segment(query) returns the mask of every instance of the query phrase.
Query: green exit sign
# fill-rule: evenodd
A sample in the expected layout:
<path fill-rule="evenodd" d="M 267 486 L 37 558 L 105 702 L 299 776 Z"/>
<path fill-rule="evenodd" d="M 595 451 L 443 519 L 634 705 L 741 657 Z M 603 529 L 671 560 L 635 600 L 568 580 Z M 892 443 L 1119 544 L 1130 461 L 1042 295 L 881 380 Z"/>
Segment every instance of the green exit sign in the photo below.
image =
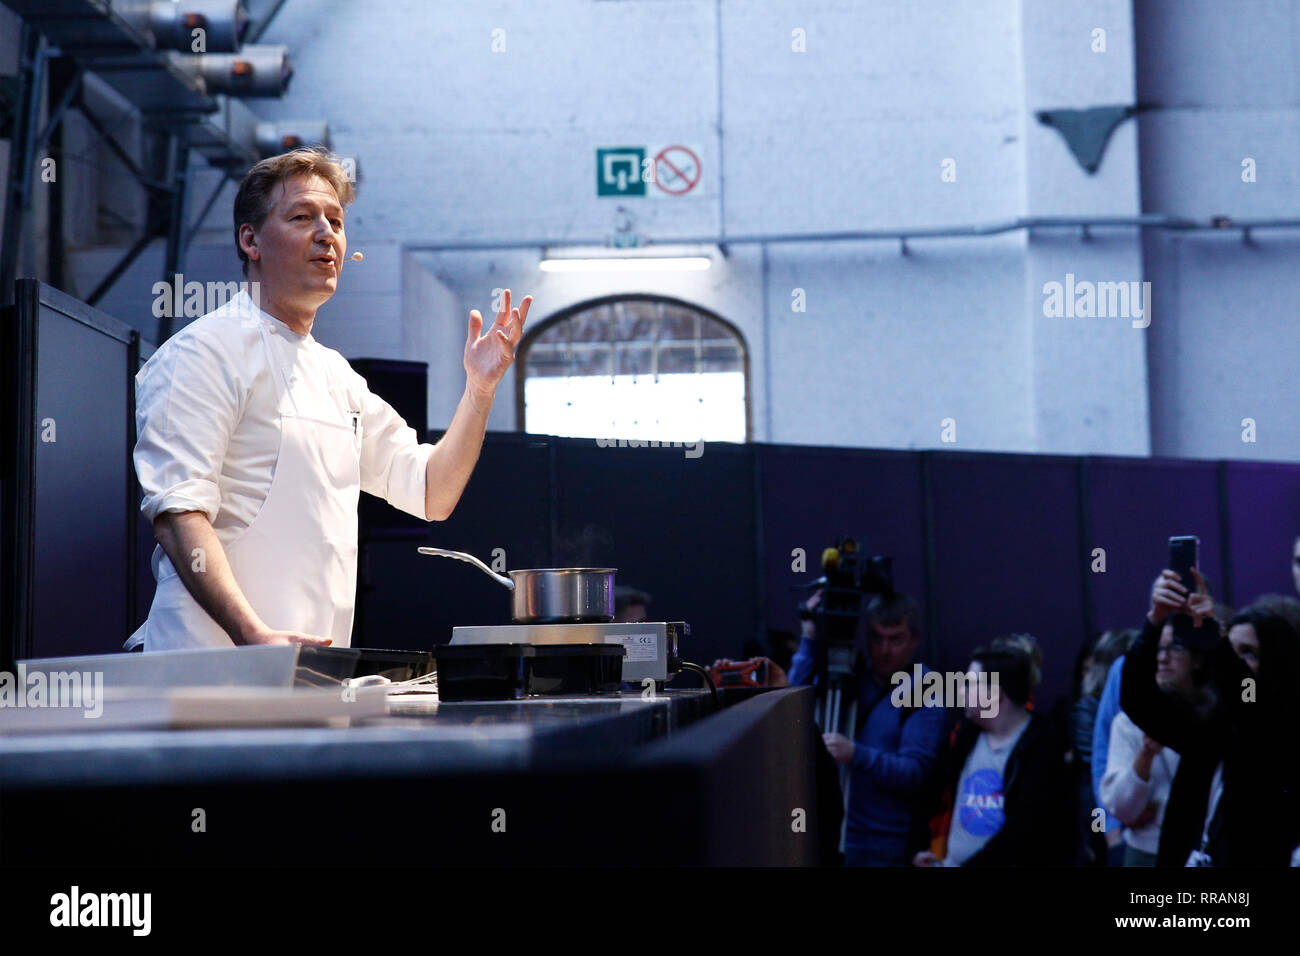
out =
<path fill-rule="evenodd" d="M 646 196 L 646 186 L 642 176 L 645 162 L 645 147 L 622 147 L 618 148 L 596 148 L 596 159 L 597 196 Z"/>

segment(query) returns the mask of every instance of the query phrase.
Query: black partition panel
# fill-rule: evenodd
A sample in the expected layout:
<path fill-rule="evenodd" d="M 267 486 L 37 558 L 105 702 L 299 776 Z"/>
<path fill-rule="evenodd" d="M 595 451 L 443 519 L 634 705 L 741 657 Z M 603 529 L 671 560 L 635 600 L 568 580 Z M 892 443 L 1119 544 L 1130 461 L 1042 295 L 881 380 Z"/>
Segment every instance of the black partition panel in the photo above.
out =
<path fill-rule="evenodd" d="M 134 617 L 134 559 L 137 548 L 135 512 L 136 486 L 130 460 L 134 409 L 131 382 L 138 355 L 138 333 L 109 316 L 36 281 L 24 278 L 16 284 L 15 308 L 9 312 L 7 371 L 8 397 L 17 409 L 18 427 L 5 469 L 5 553 L 8 597 L 5 608 L 8 637 L 6 657 L 85 654 L 118 651 L 132 628 Z"/>
<path fill-rule="evenodd" d="M 1041 643 L 1045 656 L 1043 682 L 1037 698 L 1045 706 L 1070 690 L 1074 660 L 1086 633 L 1082 577 L 1083 558 L 1078 519 L 1078 462 L 1068 457 L 934 453 L 929 461 L 934 527 L 933 623 L 941 648 L 940 668 L 964 668 L 972 650 L 996 636 L 1008 632 L 1031 632 Z"/>
<path fill-rule="evenodd" d="M 427 363 L 373 358 L 351 358 L 349 363 L 353 370 L 363 377 L 370 391 L 393 407 L 408 426 L 421 436 L 427 433 Z M 364 493 L 359 502 L 360 537 L 362 541 L 391 539 L 404 540 L 420 536 L 424 530 L 420 519 L 393 508 L 383 500 Z"/>
<path fill-rule="evenodd" d="M 1084 548 L 1093 598 L 1095 628 L 1139 628 L 1149 607 L 1151 586 L 1158 572 L 1168 566 L 1168 538 L 1192 533 L 1200 538 L 1200 566 L 1222 597 L 1223 576 L 1218 495 L 1218 465 L 1213 462 L 1092 458 L 1086 462 L 1087 535 Z M 1093 549 L 1104 550 L 1105 573 L 1091 571 Z"/>
<path fill-rule="evenodd" d="M 946 669 L 964 667 L 970 650 L 999 633 L 1028 630 L 1042 641 L 1046 657 L 1044 707 L 1070 691 L 1074 658 L 1086 637 L 1104 628 L 1137 626 L 1145 612 L 1151 579 L 1166 562 L 1168 536 L 1192 532 L 1202 538 L 1202 567 L 1216 584 L 1226 580 L 1220 529 L 1232 527 L 1231 568 L 1245 599 L 1265 590 L 1286 591 L 1291 530 L 1300 520 L 1300 467 L 1232 464 L 1226 468 L 1229 510 L 1220 512 L 1219 462 L 945 453 L 887 452 L 803 447 L 708 445 L 701 459 L 687 459 L 680 448 L 600 448 L 592 441 L 492 433 L 464 498 L 449 522 L 430 524 L 427 542 L 470 551 L 489 561 L 502 548 L 508 568 L 609 564 L 619 568 L 618 580 L 652 593 L 651 617 L 688 620 L 696 632 L 688 656 L 700 660 L 739 655 L 747 643 L 769 629 L 797 631 L 795 586 L 818 576 L 821 550 L 842 534 L 860 535 L 867 552 L 894 557 L 896 584 L 925 608 L 923 655 L 929 665 Z M 363 639 L 369 645 L 423 647 L 446 639 L 455 624 L 506 623 L 509 595 L 472 567 L 411 555 L 417 542 L 376 544 L 362 576 L 378 628 Z M 791 567 L 795 548 L 804 548 L 807 565 L 802 574 Z M 1105 571 L 1092 569 L 1095 547 L 1105 550 Z"/>
<path fill-rule="evenodd" d="M 425 649 L 450 640 L 453 625 L 510 624 L 510 592 L 476 568 L 452 559 L 419 555 L 417 547 L 427 545 L 472 553 L 491 566 L 499 556 L 508 570 L 550 566 L 551 541 L 551 438 L 501 433 L 487 435 L 479 461 L 458 506 L 447 521 L 429 523 L 422 539 L 365 541 L 358 578 L 358 617 L 353 644 L 372 647 Z"/>
<path fill-rule="evenodd" d="M 131 464 L 134 495 L 131 510 L 136 542 L 136 548 L 133 560 L 134 566 L 132 576 L 133 580 L 134 616 L 129 630 L 133 633 L 147 619 L 156 589 L 152 566 L 152 556 L 157 544 L 153 526 L 139 510 L 142 497 L 132 458 Z M 132 403 L 134 409 L 135 385 L 134 377 L 158 349 L 153 344 L 140 340 L 139 352 L 130 384 Z M 136 435 L 133 421 L 132 436 L 133 448 Z"/>
<path fill-rule="evenodd" d="M 896 587 L 925 605 L 925 560 L 920 459 L 916 453 L 780 446 L 758 446 L 761 481 L 765 626 L 798 634 L 797 604 L 809 595 L 804 585 L 821 576 L 821 553 L 843 535 L 856 537 L 865 553 L 892 557 Z M 928 640 L 922 645 L 927 655 L 933 652 Z M 799 570 L 800 549 L 806 566 Z M 923 619 L 923 634 L 930 635 Z"/>
<path fill-rule="evenodd" d="M 617 582 L 646 590 L 653 599 L 647 611 L 651 620 L 685 620 L 694 634 L 681 651 L 687 660 L 707 664 L 723 654 L 732 656 L 759 631 L 762 616 L 756 571 L 757 566 L 753 445 L 707 444 L 699 457 L 689 458 L 683 448 L 599 447 L 594 440 L 556 439 L 557 524 L 553 555 L 558 566 L 599 564 L 618 568 Z"/>
<path fill-rule="evenodd" d="M 1231 577 L 1234 600 L 1241 606 L 1266 592 L 1295 596 L 1296 587 L 1290 570 L 1295 539 L 1300 535 L 1300 468 L 1287 464 L 1240 462 L 1226 463 L 1226 504 L 1230 531 Z"/>

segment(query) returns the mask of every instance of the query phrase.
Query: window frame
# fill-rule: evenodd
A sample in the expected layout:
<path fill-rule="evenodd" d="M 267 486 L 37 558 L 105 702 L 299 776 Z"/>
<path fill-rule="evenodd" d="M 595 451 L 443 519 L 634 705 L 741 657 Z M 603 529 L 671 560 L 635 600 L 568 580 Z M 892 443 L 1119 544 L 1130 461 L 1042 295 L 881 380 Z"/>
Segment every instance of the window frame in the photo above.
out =
<path fill-rule="evenodd" d="M 526 424 L 525 386 L 528 354 L 534 342 L 551 327 L 568 320 L 579 313 L 622 302 L 647 302 L 667 305 L 691 311 L 720 324 L 732 334 L 738 345 L 744 384 L 744 443 L 749 445 L 753 441 L 752 418 L 753 391 L 751 381 L 750 351 L 745 337 L 736 325 L 711 310 L 692 302 L 670 296 L 647 293 L 622 293 L 587 299 L 566 307 L 526 331 L 517 349 L 514 365 L 516 432 L 528 434 Z"/>

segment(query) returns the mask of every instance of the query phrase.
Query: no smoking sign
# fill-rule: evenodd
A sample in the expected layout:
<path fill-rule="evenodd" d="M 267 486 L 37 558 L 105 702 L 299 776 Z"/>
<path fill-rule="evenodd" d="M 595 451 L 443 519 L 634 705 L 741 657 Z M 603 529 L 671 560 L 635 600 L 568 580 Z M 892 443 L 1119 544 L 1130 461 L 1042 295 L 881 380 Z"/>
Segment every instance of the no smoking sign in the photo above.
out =
<path fill-rule="evenodd" d="M 682 145 L 671 145 L 658 150 L 654 155 L 654 183 L 657 189 L 651 193 L 663 196 L 682 196 L 694 190 L 702 179 L 702 165 L 697 151 Z"/>

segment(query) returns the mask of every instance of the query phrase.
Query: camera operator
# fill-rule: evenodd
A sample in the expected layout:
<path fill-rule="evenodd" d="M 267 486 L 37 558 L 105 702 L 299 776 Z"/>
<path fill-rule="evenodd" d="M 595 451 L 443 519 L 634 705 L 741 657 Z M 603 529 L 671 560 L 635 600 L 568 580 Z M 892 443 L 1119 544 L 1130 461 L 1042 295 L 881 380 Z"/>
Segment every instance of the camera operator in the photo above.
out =
<path fill-rule="evenodd" d="M 1172 784 L 1160 836 L 1157 859 L 1158 866 L 1287 866 L 1297 837 L 1295 754 L 1274 736 L 1296 726 L 1296 636 L 1284 620 L 1268 621 L 1266 610 L 1248 616 L 1258 637 L 1274 633 L 1271 656 L 1262 639 L 1255 671 L 1239 656 L 1213 616 L 1213 604 L 1199 571 L 1192 568 L 1198 591 L 1190 594 L 1175 571 L 1163 570 L 1153 583 L 1150 609 L 1144 629 L 1125 659 L 1121 690 L 1121 707 L 1143 732 L 1182 755 Z M 1197 697 L 1191 700 L 1161 693 L 1155 679 L 1156 652 L 1165 620 L 1177 613 L 1193 617 L 1189 650 L 1204 672 Z"/>
<path fill-rule="evenodd" d="M 941 707 L 896 707 L 889 699 L 893 690 L 891 679 L 899 671 L 910 675 L 920 639 L 919 608 L 914 599 L 893 591 L 873 598 L 866 611 L 869 660 L 857 669 L 858 713 L 854 739 L 834 731 L 822 734 L 827 749 L 838 763 L 849 765 L 849 803 L 844 845 L 846 866 L 903 866 L 908 864 L 907 841 L 913 813 L 913 800 L 932 765 L 945 733 L 946 711 Z M 815 683 L 815 627 L 812 618 L 801 622 L 801 645 L 790 666 L 790 684 L 802 685 Z M 823 596 L 819 591 L 807 601 L 808 611 L 814 612 Z"/>

